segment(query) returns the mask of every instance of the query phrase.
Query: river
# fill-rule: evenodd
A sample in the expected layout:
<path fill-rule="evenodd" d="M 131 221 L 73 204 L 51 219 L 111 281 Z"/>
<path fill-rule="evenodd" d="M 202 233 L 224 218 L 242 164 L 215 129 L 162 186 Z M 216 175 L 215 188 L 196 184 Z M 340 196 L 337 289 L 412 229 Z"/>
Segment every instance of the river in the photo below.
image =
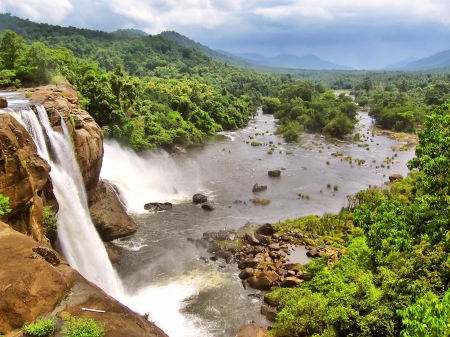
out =
<path fill-rule="evenodd" d="M 146 151 L 138 155 L 112 141 L 105 141 L 105 154 L 101 177 L 115 184 L 130 213 L 139 226 L 139 230 L 132 236 L 113 242 L 121 258 L 114 264 L 129 294 L 123 302 L 136 311 L 149 314 L 149 320 L 153 321 L 172 337 L 203 336 L 226 337 L 235 336 L 241 325 L 253 321 L 266 327 L 268 323 L 260 314 L 261 300 L 251 295 L 256 292 L 251 289 L 245 290 L 237 276 L 237 267 L 220 261 L 205 264 L 198 259 L 208 255 L 187 242 L 188 237 L 200 237 L 204 231 L 239 228 L 244 225 L 280 221 L 305 215 L 339 211 L 346 201 L 346 196 L 372 185 L 382 185 L 392 173 L 408 174 L 406 163 L 414 154 L 413 146 L 407 147 L 405 151 L 393 151 L 392 146 L 405 145 L 385 136 L 372 135 L 368 127 L 372 126 L 372 119 L 365 113 L 360 111 L 357 131 L 368 138 L 369 150 L 354 143 L 329 143 L 321 135 L 302 134 L 302 145 L 288 144 L 274 134 L 277 121 L 270 115 L 259 114 L 245 129 L 224 133 L 208 138 L 203 146 L 191 148 L 186 155 L 171 156 L 163 151 Z M 175 204 L 170 211 L 150 213 L 142 208 L 146 202 L 168 202 Z M 209 202 L 216 210 L 209 212 L 192 203 L 192 195 L 199 192 L 206 194 Z M 257 194 L 251 193 L 254 183 L 267 186 L 267 190 Z M 271 200 L 268 205 L 255 204 L 250 200 L 256 197 Z M 267 172 L 276 169 L 282 170 L 280 178 L 269 178 Z M 341 159 L 347 156 L 353 157 L 353 164 Z M 358 165 L 354 158 L 365 159 L 365 164 Z M 267 145 L 251 146 L 253 140 Z M 337 185 L 338 189 L 328 188 L 326 184 Z M 303 199 L 298 197 L 299 193 L 310 197 Z M 270 155 L 270 145 L 276 146 Z M 393 160 L 389 163 L 382 163 L 388 158 Z M 332 156 L 339 151 L 343 156 Z"/>

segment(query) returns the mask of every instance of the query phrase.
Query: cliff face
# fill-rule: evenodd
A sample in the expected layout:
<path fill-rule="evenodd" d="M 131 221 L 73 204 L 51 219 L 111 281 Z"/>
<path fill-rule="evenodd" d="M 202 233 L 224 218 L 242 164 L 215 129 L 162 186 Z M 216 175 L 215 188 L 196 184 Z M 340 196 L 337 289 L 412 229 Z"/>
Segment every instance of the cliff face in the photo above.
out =
<path fill-rule="evenodd" d="M 14 118 L 8 114 L 0 114 L 0 193 L 8 197 L 11 210 L 12 211 L 3 218 L 16 230 L 29 235 L 36 241 L 42 241 L 44 239 L 44 231 L 42 225 L 42 207 L 46 204 L 56 203 L 52 189 L 52 185 L 48 175 L 50 168 L 46 161 L 39 157 L 36 147 L 31 137 L 22 125 Z"/>
<path fill-rule="evenodd" d="M 90 313 L 90 317 L 103 324 L 106 330 L 106 336 L 111 337 L 168 337 L 163 331 L 140 315 L 134 313 L 114 299 L 107 295 L 99 288 L 85 279 L 75 270 L 69 267 L 56 252 L 47 248 L 40 247 L 38 243 L 30 238 L 13 230 L 7 225 L 0 221 L 0 334 L 11 336 L 21 336 L 20 329 L 25 322 L 33 322 L 38 318 L 45 315 L 57 318 L 60 324 L 67 315 L 81 316 L 85 314 L 83 307 L 105 311 L 105 313 Z"/>

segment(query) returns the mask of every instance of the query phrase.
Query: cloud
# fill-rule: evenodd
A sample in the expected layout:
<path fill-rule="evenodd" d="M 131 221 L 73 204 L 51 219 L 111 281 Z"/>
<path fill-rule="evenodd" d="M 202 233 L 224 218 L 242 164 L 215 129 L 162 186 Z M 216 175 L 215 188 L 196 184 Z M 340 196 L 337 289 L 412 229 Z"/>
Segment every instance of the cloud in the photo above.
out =
<path fill-rule="evenodd" d="M 43 21 L 56 24 L 61 23 L 64 18 L 66 17 L 67 13 L 71 11 L 73 7 L 69 0 L 19 0 L 21 1 L 13 0 L 0 0 L 0 9 L 4 12 L 11 12 L 17 15 L 36 21 Z"/>

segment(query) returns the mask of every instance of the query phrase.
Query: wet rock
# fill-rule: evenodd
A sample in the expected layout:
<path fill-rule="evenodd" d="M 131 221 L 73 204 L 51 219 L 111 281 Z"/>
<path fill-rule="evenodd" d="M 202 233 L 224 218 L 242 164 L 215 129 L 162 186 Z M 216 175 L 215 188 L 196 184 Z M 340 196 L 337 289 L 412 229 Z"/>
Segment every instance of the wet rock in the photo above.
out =
<path fill-rule="evenodd" d="M 247 279 L 252 276 L 253 276 L 254 270 L 253 268 L 244 268 L 239 274 L 239 278 L 243 280 Z"/>
<path fill-rule="evenodd" d="M 207 250 L 208 253 L 213 253 L 221 250 L 221 248 L 219 244 L 215 242 L 211 242 L 208 247 Z"/>
<path fill-rule="evenodd" d="M 305 254 L 309 257 L 313 257 L 313 258 L 317 257 L 321 257 L 320 252 L 318 248 L 314 248 L 310 250 Z"/>
<path fill-rule="evenodd" d="M 214 209 L 214 207 L 208 204 L 202 204 L 201 208 L 207 211 L 213 211 Z"/>
<path fill-rule="evenodd" d="M 270 279 L 273 283 L 277 282 L 279 280 L 279 276 L 276 272 L 272 271 L 265 271 L 260 274 L 260 277 L 266 277 Z"/>
<path fill-rule="evenodd" d="M 4 97 L 0 97 L 0 108 L 6 108 L 8 107 L 8 103 L 6 98 Z"/>
<path fill-rule="evenodd" d="M 288 235 L 286 234 L 284 234 L 279 238 L 283 241 L 290 241 Z"/>
<path fill-rule="evenodd" d="M 248 243 L 252 245 L 258 245 L 260 244 L 259 240 L 255 237 L 253 232 L 249 231 L 247 231 L 245 235 L 245 238 Z"/>
<path fill-rule="evenodd" d="M 185 154 L 187 153 L 186 149 L 183 145 L 179 144 L 173 144 L 172 149 L 172 155 Z"/>
<path fill-rule="evenodd" d="M 241 269 L 250 268 L 254 268 L 258 265 L 257 264 L 255 261 L 251 260 L 246 260 L 248 261 L 243 261 L 238 264 L 238 268 Z"/>
<path fill-rule="evenodd" d="M 267 330 L 260 327 L 254 323 L 250 323 L 252 324 L 247 324 L 242 326 L 239 331 L 236 337 L 270 337 L 269 333 Z"/>
<path fill-rule="evenodd" d="M 267 244 L 269 243 L 268 239 L 264 236 L 257 233 L 255 233 L 254 236 L 260 243 L 261 244 Z"/>
<path fill-rule="evenodd" d="M 202 203 L 207 202 L 207 196 L 203 195 L 204 194 L 196 193 L 198 194 L 194 194 L 193 198 L 193 202 L 199 204 L 197 203 Z"/>
<path fill-rule="evenodd" d="M 291 288 L 296 286 L 303 282 L 299 279 L 295 277 L 287 277 L 281 282 L 280 286 L 283 287 Z"/>
<path fill-rule="evenodd" d="M 251 288 L 261 290 L 270 290 L 271 287 L 273 283 L 271 279 L 267 276 L 257 276 L 259 277 L 252 276 L 247 279 L 247 281 Z"/>
<path fill-rule="evenodd" d="M 268 320 L 274 322 L 277 314 L 277 310 L 276 309 L 266 305 L 262 305 L 261 307 L 261 311 L 260 311 L 262 315 L 266 316 Z"/>
<path fill-rule="evenodd" d="M 269 236 L 274 234 L 275 232 L 275 230 L 272 224 L 268 223 L 262 225 L 256 230 L 256 234 L 257 233 L 261 235 L 264 235 Z"/>
<path fill-rule="evenodd" d="M 404 177 L 400 174 L 393 174 L 389 176 L 389 181 L 392 182 L 399 180 L 402 180 L 403 178 Z"/>
<path fill-rule="evenodd" d="M 273 243 L 268 246 L 270 250 L 274 251 L 278 251 L 280 249 L 280 245 L 277 243 Z"/>
<path fill-rule="evenodd" d="M 200 256 L 199 261 L 205 263 L 209 263 L 209 259 L 206 257 L 201 257 Z"/>
<path fill-rule="evenodd" d="M 268 176 L 271 177 L 280 177 L 281 173 L 281 171 L 279 170 L 272 170 L 268 171 Z"/>
<path fill-rule="evenodd" d="M 163 211 L 171 209 L 173 205 L 169 202 L 160 203 L 158 202 L 152 202 L 144 204 L 144 208 L 145 210 L 154 211 Z"/>
<path fill-rule="evenodd" d="M 253 187 L 252 190 L 252 192 L 259 192 L 263 191 L 267 189 L 267 186 L 265 185 L 260 185 L 256 183 Z"/>

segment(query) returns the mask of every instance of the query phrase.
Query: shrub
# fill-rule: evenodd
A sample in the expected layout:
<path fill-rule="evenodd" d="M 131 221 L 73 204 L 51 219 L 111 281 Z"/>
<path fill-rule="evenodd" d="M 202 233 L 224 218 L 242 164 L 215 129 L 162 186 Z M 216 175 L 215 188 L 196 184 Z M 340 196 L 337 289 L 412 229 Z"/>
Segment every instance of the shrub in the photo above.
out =
<path fill-rule="evenodd" d="M 43 223 L 44 228 L 46 232 L 50 230 L 55 228 L 57 224 L 57 219 L 56 215 L 51 206 L 44 206 L 42 211 Z"/>
<path fill-rule="evenodd" d="M 101 337 L 105 336 L 105 332 L 103 327 L 96 321 L 92 319 L 87 316 L 81 317 L 72 316 L 68 316 L 65 324 L 62 329 L 63 336 L 70 337 Z"/>
<path fill-rule="evenodd" d="M 5 195 L 0 194 L 0 216 L 2 216 L 10 212 L 11 210 L 9 207 L 9 198 L 4 196 Z"/>
<path fill-rule="evenodd" d="M 34 337 L 35 336 L 39 337 L 40 336 L 45 336 L 49 334 L 54 331 L 56 318 L 55 320 L 55 317 L 51 318 L 43 318 L 36 321 L 36 323 L 29 323 L 31 324 L 25 323 L 25 324 L 22 329 L 30 336 Z"/>

